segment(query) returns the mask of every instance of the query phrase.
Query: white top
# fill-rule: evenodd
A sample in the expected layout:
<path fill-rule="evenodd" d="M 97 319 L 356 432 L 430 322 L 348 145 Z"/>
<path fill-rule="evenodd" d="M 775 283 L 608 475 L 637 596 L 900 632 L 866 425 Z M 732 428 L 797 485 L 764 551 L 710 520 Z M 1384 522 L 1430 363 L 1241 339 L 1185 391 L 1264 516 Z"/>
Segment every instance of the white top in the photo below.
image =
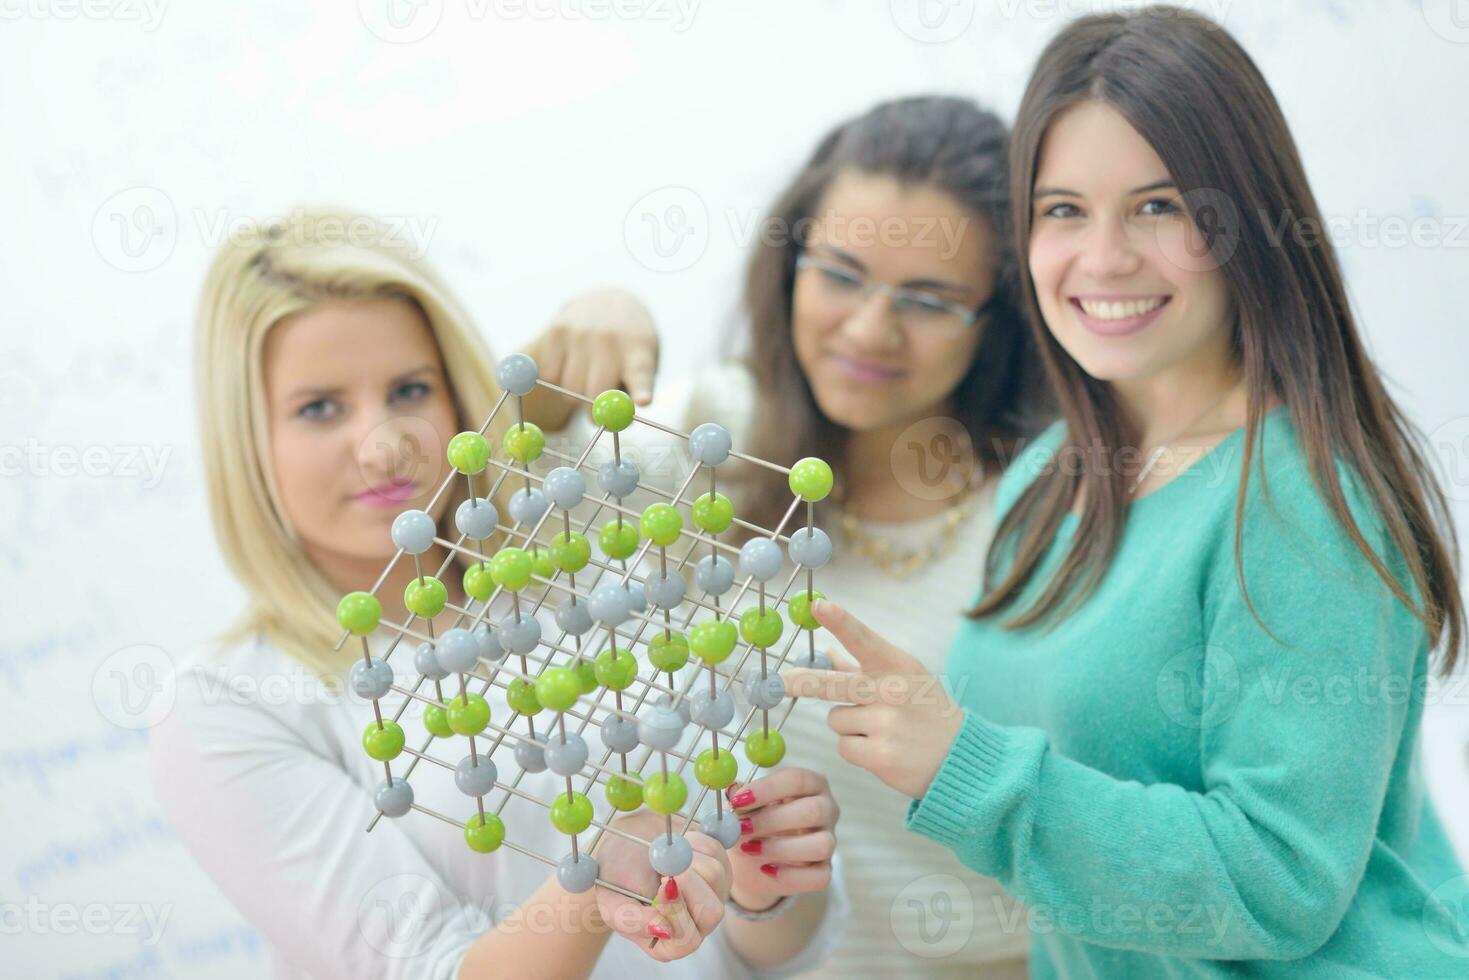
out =
<path fill-rule="evenodd" d="M 461 828 L 415 810 L 398 819 L 382 818 L 371 833 L 364 832 L 375 811 L 371 794 L 386 774 L 361 748 L 361 733 L 374 719 L 372 704 L 349 693 L 335 694 L 263 637 L 213 657 L 195 657 L 178 667 L 176 704 L 168 718 L 149 732 L 151 761 L 157 796 L 182 840 L 228 898 L 263 934 L 270 950 L 273 978 L 453 979 L 469 944 L 530 896 L 555 870 L 505 846 L 487 855 L 468 849 Z M 658 964 L 622 937 L 611 936 L 593 977 L 744 978 L 753 974 L 716 932 L 695 954 L 669 964 Z M 556 858 L 570 851 L 567 839 L 554 829 L 543 806 L 512 797 L 502 812 L 509 840 Z M 456 789 L 449 769 L 421 761 L 410 778 L 417 803 L 456 819 L 472 816 L 475 804 Z M 804 952 L 772 976 L 808 968 L 828 953 L 848 912 L 838 875 L 825 920 Z M 565 784 L 562 776 L 527 773 L 519 788 L 549 800 Z M 423 745 L 422 702 L 414 700 L 400 719 L 410 747 Z M 399 685 L 414 687 L 411 647 L 403 642 L 389 658 Z M 495 722 L 511 716 L 501 686 L 485 692 Z M 510 782 L 517 770 L 508 744 L 495 753 L 502 782 Z M 595 760 L 603 750 L 595 725 L 584 733 Z M 372 655 L 382 657 L 389 642 L 380 632 L 369 639 Z M 395 777 L 405 772 L 407 754 L 392 762 Z M 401 695 L 385 697 L 385 716 L 401 702 Z M 599 792 L 593 795 L 599 819 L 607 810 Z M 455 752 L 467 753 L 467 740 L 456 739 Z M 497 789 L 487 807 L 504 795 Z"/>
<path fill-rule="evenodd" d="M 884 975 L 1024 977 L 1030 937 L 1023 909 L 994 880 L 969 870 L 941 845 L 903 829 L 910 799 L 839 757 L 823 705 L 799 702 L 784 726 L 788 748 L 784 763 L 826 773 L 841 810 L 836 834 L 853 911 L 834 953 L 810 976 L 837 977 Z M 815 586 L 936 674 L 943 672 L 948 649 L 962 614 L 977 596 L 983 558 L 992 533 L 994 480 L 990 480 L 956 531 L 960 545 L 907 578 L 897 579 L 844 546 L 840 528 L 824 527 L 833 542 L 834 560 L 815 572 Z M 745 369 L 730 365 L 661 386 L 646 416 L 686 432 L 705 421 L 717 421 L 730 431 L 735 451 L 747 451 L 757 385 Z M 688 467 L 685 441 L 636 423 L 620 436 L 628 457 L 640 465 L 645 483 L 671 492 Z M 899 542 L 924 542 L 940 531 L 947 518 L 942 514 L 924 520 L 865 527 L 870 534 Z M 582 412 L 567 430 L 568 445 L 584 444 L 590 422 Z M 691 498 L 707 489 L 702 479 L 685 494 Z M 829 634 L 817 634 L 817 649 L 833 644 Z"/>

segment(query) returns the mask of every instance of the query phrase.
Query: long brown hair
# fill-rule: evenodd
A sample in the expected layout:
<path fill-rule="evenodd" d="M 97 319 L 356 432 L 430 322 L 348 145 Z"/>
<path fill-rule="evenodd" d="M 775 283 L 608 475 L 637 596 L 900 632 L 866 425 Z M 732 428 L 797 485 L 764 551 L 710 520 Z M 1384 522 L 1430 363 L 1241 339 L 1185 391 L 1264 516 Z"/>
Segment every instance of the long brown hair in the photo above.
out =
<path fill-rule="evenodd" d="M 1039 149 L 1049 124 L 1061 110 L 1085 100 L 1101 100 L 1122 114 L 1158 153 L 1196 223 L 1202 204 L 1215 208 L 1211 247 L 1233 298 L 1233 349 L 1243 369 L 1248 400 L 1243 469 L 1236 500 L 1235 565 L 1244 589 L 1241 549 L 1246 486 L 1269 395 L 1284 401 L 1314 478 L 1331 511 L 1393 594 L 1422 618 L 1435 648 L 1443 642 L 1445 673 L 1452 668 L 1463 639 L 1464 611 L 1457 584 L 1455 535 L 1444 495 L 1425 464 L 1420 435 L 1389 396 L 1359 337 L 1331 243 L 1269 234 L 1282 220 L 1320 226 L 1321 216 L 1281 109 L 1252 59 L 1222 27 L 1199 15 L 1174 7 L 1150 7 L 1128 14 L 1087 16 L 1070 24 L 1048 45 L 1037 64 L 1016 117 L 1011 154 L 1012 196 L 1017 253 L 1027 254 L 1032 220 L 1032 192 Z M 1118 467 L 1053 467 L 1029 485 L 1001 520 L 986 562 L 986 593 L 969 615 L 979 618 L 1010 610 L 1037 571 L 1063 517 L 1081 492 L 1083 508 L 1072 546 L 1037 599 L 1002 623 L 1015 628 L 1069 612 L 1098 584 L 1116 549 L 1128 509 L 1123 474 Z M 1049 333 L 1040 314 L 1031 277 L 1025 275 L 1020 288 L 1040 355 L 1067 427 L 1061 449 L 1084 459 L 1099 451 L 1115 454 L 1129 436 L 1108 384 L 1090 377 Z M 1424 602 L 1421 609 L 1370 546 L 1352 517 L 1335 471 L 1338 458 L 1358 474 Z M 1001 556 L 1011 556 L 1008 570 L 1000 574 Z"/>
<path fill-rule="evenodd" d="M 936 187 L 983 220 L 998 253 L 993 299 L 980 320 L 984 332 L 969 369 L 952 393 L 957 416 L 967 430 L 979 463 L 995 469 L 1005 461 L 1015 441 L 1033 427 L 1033 413 L 1026 412 L 1037 378 L 1027 330 L 1016 301 L 1017 274 L 1009 225 L 1007 131 L 999 118 L 963 97 L 921 96 L 885 102 L 829 131 L 771 208 L 764 227 L 793 230 L 805 227 L 834 178 L 846 171 L 894 178 L 907 185 Z M 760 393 L 753 423 L 750 451 L 759 457 L 789 462 L 812 454 L 830 462 L 840 486 L 847 430 L 823 415 L 798 363 L 792 335 L 792 301 L 797 257 L 801 243 L 795 234 L 761 235 L 749 262 L 741 303 L 751 331 L 745 362 L 757 379 Z M 758 524 L 774 526 L 790 501 L 790 491 L 779 473 L 754 466 L 741 473 L 741 509 Z"/>

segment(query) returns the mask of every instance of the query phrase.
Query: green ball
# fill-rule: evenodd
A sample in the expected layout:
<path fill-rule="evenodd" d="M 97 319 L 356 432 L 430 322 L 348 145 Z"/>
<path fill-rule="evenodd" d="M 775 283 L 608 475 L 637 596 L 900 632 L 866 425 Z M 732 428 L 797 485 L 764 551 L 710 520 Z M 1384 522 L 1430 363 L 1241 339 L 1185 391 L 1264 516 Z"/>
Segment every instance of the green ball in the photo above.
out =
<path fill-rule="evenodd" d="M 697 526 L 708 533 L 717 534 L 727 530 L 733 521 L 734 511 L 732 503 L 726 495 L 717 493 L 704 493 L 695 500 L 691 508 L 692 519 Z"/>
<path fill-rule="evenodd" d="M 369 593 L 355 590 L 341 598 L 336 613 L 339 624 L 354 635 L 363 636 L 371 633 L 378 626 L 381 616 L 381 605 L 377 598 Z"/>
<path fill-rule="evenodd" d="M 620 390 L 606 390 L 595 398 L 591 412 L 593 422 L 611 432 L 619 432 L 624 430 L 632 423 L 635 412 L 634 403 L 628 394 Z"/>
<path fill-rule="evenodd" d="M 671 771 L 666 774 L 656 773 L 646 779 L 643 785 L 643 795 L 648 808 L 660 814 L 674 814 L 684 805 L 687 798 L 687 787 L 683 779 L 676 773 Z"/>
<path fill-rule="evenodd" d="M 575 662 L 570 668 L 577 677 L 579 688 L 581 694 L 590 694 L 598 688 L 599 684 L 596 673 L 595 666 L 591 660 L 583 659 Z"/>
<path fill-rule="evenodd" d="M 608 779 L 605 788 L 606 799 L 613 808 L 622 812 L 630 812 L 639 808 L 643 802 L 643 791 L 640 781 L 615 775 Z M 632 773 L 629 774 L 640 779 L 640 774 Z"/>
<path fill-rule="evenodd" d="M 638 670 L 638 663 L 635 657 L 630 651 L 620 648 L 608 648 L 596 657 L 595 668 L 596 680 L 603 686 L 615 691 L 626 690 L 636 678 Z"/>
<path fill-rule="evenodd" d="M 483 816 L 477 813 L 466 822 L 464 831 L 466 843 L 472 850 L 482 853 L 488 853 L 498 849 L 505 837 L 505 828 L 502 820 L 498 815 L 486 812 Z"/>
<path fill-rule="evenodd" d="M 679 670 L 688 662 L 690 652 L 689 643 L 682 633 L 673 632 L 666 634 L 661 632 L 648 642 L 649 661 L 657 670 L 672 672 Z"/>
<path fill-rule="evenodd" d="M 434 736 L 440 738 L 448 738 L 455 734 L 448 720 L 447 711 L 443 706 L 431 705 L 425 708 L 423 718 L 426 729 Z"/>
<path fill-rule="evenodd" d="M 590 544 L 584 534 L 572 531 L 569 535 L 565 532 L 559 533 L 552 538 L 549 545 L 550 560 L 561 570 L 573 574 L 582 570 L 589 562 L 591 553 Z"/>
<path fill-rule="evenodd" d="M 545 438 L 541 429 L 533 423 L 521 422 L 509 427 L 502 440 L 502 449 L 507 456 L 522 463 L 530 463 L 540 456 L 545 446 Z"/>
<path fill-rule="evenodd" d="M 551 579 L 556 573 L 557 569 L 547 549 L 538 547 L 534 551 L 532 557 L 532 570 L 534 575 L 544 579 Z"/>
<path fill-rule="evenodd" d="M 625 559 L 632 556 L 637 550 L 640 538 L 637 524 L 624 519 L 620 523 L 615 518 L 602 527 L 599 534 L 599 544 L 604 554 L 613 559 Z"/>
<path fill-rule="evenodd" d="M 468 596 L 481 601 L 485 601 L 492 595 L 495 588 L 495 583 L 488 563 L 481 562 L 469 566 L 465 571 L 463 577 L 463 589 Z"/>
<path fill-rule="evenodd" d="M 813 602 L 825 598 L 824 594 L 817 590 L 799 592 L 791 596 L 788 602 L 788 611 L 791 619 L 798 627 L 808 630 L 816 630 L 821 624 L 814 618 L 811 608 Z"/>
<path fill-rule="evenodd" d="M 490 560 L 490 574 L 495 583 L 508 591 L 517 592 L 529 584 L 533 569 L 533 560 L 529 553 L 518 547 L 506 547 L 499 550 Z"/>
<path fill-rule="evenodd" d="M 550 808 L 550 815 L 553 825 L 564 834 L 570 835 L 582 832 L 590 826 L 593 816 L 593 809 L 590 801 L 584 794 L 577 792 L 560 793 L 554 798 Z"/>
<path fill-rule="evenodd" d="M 792 467 L 788 479 L 788 484 L 792 492 L 803 500 L 813 502 L 823 500 L 830 492 L 833 485 L 833 474 L 829 465 L 824 461 L 815 457 L 807 457 L 800 460 Z"/>
<path fill-rule="evenodd" d="M 466 474 L 477 474 L 484 470 L 490 457 L 490 451 L 486 439 L 478 432 L 467 431 L 456 434 L 449 442 L 446 455 L 450 465 L 460 472 Z"/>
<path fill-rule="evenodd" d="M 648 506 L 643 512 L 639 521 L 639 528 L 642 534 L 661 547 L 669 547 L 677 541 L 683 526 L 682 515 L 673 505 L 659 502 Z"/>
<path fill-rule="evenodd" d="M 404 605 L 414 614 L 429 620 L 442 612 L 447 601 L 447 589 L 441 581 L 432 576 L 422 576 L 411 581 L 405 589 L 404 596 Z"/>
<path fill-rule="evenodd" d="M 688 641 L 691 652 L 706 664 L 717 664 L 728 658 L 733 651 L 738 641 L 738 632 L 734 623 L 723 619 L 702 622 L 694 626 L 688 634 Z"/>
<path fill-rule="evenodd" d="M 363 748 L 370 757 L 378 761 L 389 761 L 400 754 L 405 744 L 405 732 L 395 721 L 384 719 L 380 728 L 377 722 L 370 723 L 362 737 Z"/>
<path fill-rule="evenodd" d="M 776 608 L 767 607 L 763 615 L 757 607 L 752 607 L 741 614 L 739 628 L 740 635 L 748 643 L 757 648 L 767 648 L 778 642 L 783 630 L 783 622 Z"/>
<path fill-rule="evenodd" d="M 520 714 L 528 717 L 537 715 L 542 709 L 533 683 L 523 678 L 518 677 L 511 680 L 507 687 L 506 697 L 507 703 L 512 710 Z"/>
<path fill-rule="evenodd" d="M 771 729 L 767 731 L 755 731 L 745 736 L 745 753 L 750 762 L 758 766 L 769 768 L 778 765 L 785 755 L 785 740 L 779 731 Z"/>
<path fill-rule="evenodd" d="M 695 777 L 701 785 L 714 790 L 722 790 L 733 784 L 737 775 L 737 760 L 730 750 L 716 750 L 711 748 L 703 751 L 698 757 L 695 764 Z"/>
<path fill-rule="evenodd" d="M 448 703 L 447 716 L 448 724 L 455 733 L 465 736 L 476 735 L 485 729 L 490 719 L 490 707 L 481 695 L 470 693 L 466 695 L 457 695 Z"/>
<path fill-rule="evenodd" d="M 580 682 L 578 676 L 568 668 L 560 666 L 554 666 L 545 670 L 535 682 L 535 693 L 539 704 L 553 711 L 563 712 L 575 704 L 580 693 Z"/>

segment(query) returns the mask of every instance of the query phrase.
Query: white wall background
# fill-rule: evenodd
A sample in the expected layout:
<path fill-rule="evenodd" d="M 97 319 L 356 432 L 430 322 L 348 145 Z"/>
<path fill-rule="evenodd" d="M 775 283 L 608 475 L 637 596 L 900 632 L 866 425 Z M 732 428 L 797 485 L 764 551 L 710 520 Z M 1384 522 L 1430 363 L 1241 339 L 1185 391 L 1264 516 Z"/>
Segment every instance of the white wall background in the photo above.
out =
<path fill-rule="evenodd" d="M 266 969 L 255 933 L 216 892 L 172 836 L 148 789 L 142 732 L 130 730 L 110 672 L 142 646 L 175 656 L 231 616 L 241 597 L 215 554 L 205 513 L 188 374 L 193 301 L 208 257 L 234 220 L 280 214 L 299 202 L 339 202 L 396 219 L 452 282 L 501 352 L 531 338 L 570 291 L 599 282 L 623 283 L 647 297 L 665 329 L 665 373 L 717 356 L 753 221 L 815 137 L 838 118 L 885 97 L 929 90 L 972 94 L 1010 116 L 1036 53 L 1067 17 L 1106 5 L 1078 0 L 902 0 L 844 3 L 779 0 L 378 0 L 225 4 L 122 0 L 0 0 L 0 167 L 6 221 L 0 251 L 6 293 L 0 312 L 0 583 L 7 628 L 0 637 L 0 759 L 2 972 L 36 976 L 256 977 Z M 1354 298 L 1379 361 L 1451 470 L 1460 526 L 1469 533 L 1469 349 L 1460 305 L 1469 276 L 1469 112 L 1469 3 L 1209 0 L 1195 5 L 1225 22 L 1261 63 L 1289 115 L 1320 201 L 1336 220 Z M 1432 787 L 1464 853 L 1469 854 L 1469 689 L 1460 683 L 1432 711 L 1425 731 Z M 160 936 L 152 936 L 139 910 L 169 915 Z"/>

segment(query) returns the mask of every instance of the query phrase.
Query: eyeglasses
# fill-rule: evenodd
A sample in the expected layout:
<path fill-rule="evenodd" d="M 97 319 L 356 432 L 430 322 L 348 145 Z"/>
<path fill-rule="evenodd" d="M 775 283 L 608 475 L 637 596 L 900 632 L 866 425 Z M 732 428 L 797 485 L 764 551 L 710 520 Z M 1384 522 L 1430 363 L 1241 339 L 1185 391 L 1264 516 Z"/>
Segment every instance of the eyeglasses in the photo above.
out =
<path fill-rule="evenodd" d="M 885 293 L 889 297 L 895 314 L 905 326 L 928 328 L 957 325 L 966 327 L 971 325 L 992 305 L 993 297 L 976 308 L 948 300 L 929 291 L 877 282 L 864 273 L 837 261 L 804 251 L 797 255 L 796 264 L 797 270 L 810 270 L 820 275 L 820 281 L 833 298 L 855 302 L 867 300 L 874 293 Z"/>

